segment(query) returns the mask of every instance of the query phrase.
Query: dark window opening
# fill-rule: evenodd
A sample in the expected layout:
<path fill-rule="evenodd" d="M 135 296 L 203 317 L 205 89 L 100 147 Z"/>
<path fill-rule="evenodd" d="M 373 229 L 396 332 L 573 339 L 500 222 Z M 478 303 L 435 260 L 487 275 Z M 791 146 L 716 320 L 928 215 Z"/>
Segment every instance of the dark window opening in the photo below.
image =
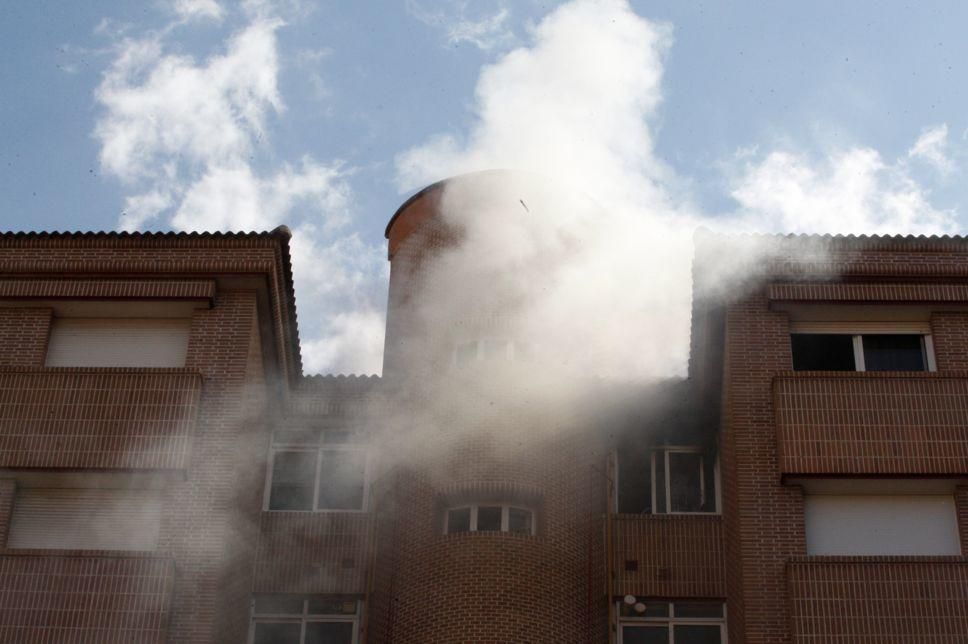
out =
<path fill-rule="evenodd" d="M 478 508 L 477 525 L 477 531 L 500 531 L 502 522 L 502 507 L 482 506 Z"/>
<path fill-rule="evenodd" d="M 793 369 L 799 371 L 856 371 L 854 355 L 853 335 L 830 334 L 791 334 L 791 340 L 793 359 Z"/>
<path fill-rule="evenodd" d="M 471 508 L 468 507 L 449 510 L 447 520 L 447 533 L 453 533 L 470 532 L 471 528 Z"/>
<path fill-rule="evenodd" d="M 865 370 L 870 371 L 925 371 L 927 367 L 923 336 L 907 334 L 872 334 L 862 336 Z"/>

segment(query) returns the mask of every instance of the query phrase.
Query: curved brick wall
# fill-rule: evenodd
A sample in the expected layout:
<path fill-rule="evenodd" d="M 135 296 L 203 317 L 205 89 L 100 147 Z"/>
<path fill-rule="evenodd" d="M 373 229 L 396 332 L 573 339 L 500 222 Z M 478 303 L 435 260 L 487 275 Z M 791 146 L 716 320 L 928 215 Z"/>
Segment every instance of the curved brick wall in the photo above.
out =
<path fill-rule="evenodd" d="M 481 297 L 470 308 L 459 310 L 459 325 L 444 312 L 437 330 L 425 323 L 436 315 L 421 303 L 438 301 L 433 293 L 421 292 L 422 278 L 440 268 L 433 263 L 460 238 L 440 213 L 442 186 L 437 184 L 409 201 L 388 227 L 391 273 L 384 376 L 402 387 L 390 399 L 382 446 L 390 457 L 374 480 L 375 552 L 368 621 L 368 641 L 423 644 L 463 642 L 587 642 L 604 640 L 606 611 L 601 517 L 605 502 L 604 449 L 588 429 L 591 420 L 572 407 L 557 406 L 503 387 L 499 371 L 450 369 L 454 325 L 467 337 L 491 335 L 500 324 L 502 303 Z M 536 535 L 498 533 L 443 534 L 446 507 L 474 503 L 517 503 L 535 510 Z"/>

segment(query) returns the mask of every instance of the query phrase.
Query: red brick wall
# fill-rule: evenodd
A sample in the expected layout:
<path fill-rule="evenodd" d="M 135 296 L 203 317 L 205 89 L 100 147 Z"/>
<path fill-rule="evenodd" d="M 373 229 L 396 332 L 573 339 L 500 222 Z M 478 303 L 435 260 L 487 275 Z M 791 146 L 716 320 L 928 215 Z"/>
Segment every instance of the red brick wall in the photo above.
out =
<path fill-rule="evenodd" d="M 804 474 L 959 475 L 968 472 L 968 373 L 947 371 L 938 373 L 859 372 L 855 373 L 780 373 L 773 383 L 781 474 Z"/>
<path fill-rule="evenodd" d="M 786 314 L 769 311 L 766 296 L 761 290 L 728 307 L 726 323 L 725 375 L 722 464 L 723 472 L 724 518 L 727 542 L 727 585 L 730 640 L 749 643 L 790 642 L 784 567 L 788 557 L 805 554 L 802 494 L 798 488 L 781 487 L 771 386 L 774 373 L 793 369 Z"/>
<path fill-rule="evenodd" d="M 0 308 L 0 345 L 3 349 L 0 353 L 0 367 L 41 367 L 45 361 L 52 313 L 51 309 L 5 308 Z"/>
<path fill-rule="evenodd" d="M 57 554 L 22 551 L 0 554 L 0 641 L 24 644 L 38 642 L 101 644 L 162 644 L 168 641 L 167 627 L 175 568 L 173 561 L 165 558 L 108 555 L 86 556 L 62 552 Z"/>
<path fill-rule="evenodd" d="M 792 560 L 788 566 L 791 624 L 794 642 L 824 644 L 832 643 L 855 644 L 919 644 L 923 643 L 952 644 L 968 642 L 968 561 L 962 558 L 846 557 L 813 557 Z"/>
<path fill-rule="evenodd" d="M 198 409 L 201 380 L 197 373 L 181 369 L 67 368 L 0 369 L 0 467 L 168 469 L 180 469 L 187 466 L 190 442 Z"/>
<path fill-rule="evenodd" d="M 656 515 L 616 515 L 613 520 L 614 563 L 617 579 L 613 594 L 671 598 L 682 597 L 701 597 L 724 598 L 726 594 L 725 577 L 724 546 L 722 531 L 722 518 L 718 516 Z M 626 562 L 635 562 L 636 570 L 626 570 Z"/>
<path fill-rule="evenodd" d="M 960 370 L 968 370 L 968 313 L 962 312 L 938 312 L 932 313 L 931 324 L 936 364 L 939 371 Z"/>

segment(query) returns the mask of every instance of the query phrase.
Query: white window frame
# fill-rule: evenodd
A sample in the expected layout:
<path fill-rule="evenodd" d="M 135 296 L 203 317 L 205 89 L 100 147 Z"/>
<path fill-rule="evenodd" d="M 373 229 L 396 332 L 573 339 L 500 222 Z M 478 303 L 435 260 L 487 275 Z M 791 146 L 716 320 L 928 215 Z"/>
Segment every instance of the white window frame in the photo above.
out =
<path fill-rule="evenodd" d="M 269 460 L 264 495 L 263 511 L 276 512 L 353 513 L 363 513 L 368 511 L 370 460 L 370 454 L 364 446 L 348 444 L 330 444 L 322 443 L 318 445 L 290 444 L 281 443 L 270 446 Z M 361 507 L 357 509 L 319 508 L 319 486 L 321 474 L 323 451 L 356 451 L 364 453 L 363 492 Z M 278 452 L 316 452 L 312 509 L 308 510 L 287 510 L 270 508 L 271 493 L 275 467 L 275 457 Z"/>
<path fill-rule="evenodd" d="M 926 372 L 933 372 L 937 371 L 933 341 L 930 325 L 922 323 L 909 323 L 899 322 L 893 323 L 795 322 L 790 324 L 790 334 L 813 334 L 848 335 L 852 336 L 855 371 L 860 373 L 866 371 L 864 356 L 862 335 L 916 335 L 921 337 L 925 360 Z"/>
<path fill-rule="evenodd" d="M 727 617 L 727 607 L 723 601 L 723 617 L 675 617 L 675 604 L 688 602 L 669 602 L 670 617 L 621 617 L 618 622 L 618 644 L 622 644 L 625 627 L 632 627 L 667 626 L 669 633 L 668 644 L 675 644 L 674 634 L 675 626 L 689 625 L 720 626 L 720 644 L 728 644 Z M 616 614 L 620 614 L 621 602 L 616 602 Z"/>
<path fill-rule="evenodd" d="M 721 492 L 719 464 L 718 454 L 713 464 L 714 488 L 714 510 L 710 512 L 687 512 L 671 510 L 671 489 L 669 459 L 669 453 L 687 453 L 700 455 L 700 479 L 702 504 L 705 505 L 706 497 L 705 467 L 706 454 L 701 448 L 690 446 L 665 446 L 653 448 L 650 462 L 651 474 L 652 514 L 711 515 L 717 515 L 721 513 Z M 657 512 L 656 457 L 659 452 L 663 452 L 664 476 L 665 506 L 666 511 L 661 513 Z"/>
<path fill-rule="evenodd" d="M 248 640 L 250 644 L 254 642 L 255 636 L 255 628 L 257 623 L 275 624 L 301 624 L 299 643 L 304 644 L 306 636 L 306 624 L 311 623 L 352 623 L 353 627 L 352 644 L 358 644 L 360 619 L 362 606 L 360 601 L 356 599 L 356 610 L 353 615 L 327 614 L 308 613 L 308 598 L 302 598 L 303 609 L 300 616 L 293 613 L 255 613 L 255 599 L 253 598 L 250 605 L 250 622 Z"/>
<path fill-rule="evenodd" d="M 519 359 L 521 351 L 518 345 L 519 343 L 511 339 L 500 337 L 485 337 L 456 343 L 453 351 L 452 362 L 453 366 L 459 368 L 465 367 L 470 364 L 483 362 L 489 359 L 487 355 L 487 346 L 492 343 L 500 343 L 504 345 L 503 350 L 504 356 L 492 356 L 494 358 L 512 362 Z M 467 347 L 472 344 L 474 345 L 474 352 L 473 357 L 465 362 L 460 362 L 458 358 L 461 348 Z"/>
<path fill-rule="evenodd" d="M 444 534 L 460 534 L 456 532 L 452 533 L 449 530 L 449 519 L 451 511 L 466 509 L 470 509 L 470 525 L 469 532 L 478 532 L 477 526 L 478 512 L 479 507 L 499 507 L 502 509 L 501 518 L 501 527 L 500 532 L 505 533 L 510 532 L 509 527 L 509 514 L 511 509 L 523 510 L 529 512 L 531 516 L 531 529 L 529 533 L 518 532 L 513 534 L 529 534 L 533 537 L 536 533 L 536 514 L 533 509 L 517 504 L 489 503 L 480 503 L 476 504 L 468 504 L 452 506 L 447 508 L 444 513 Z M 489 532 L 498 532 L 496 531 L 486 531 Z"/>

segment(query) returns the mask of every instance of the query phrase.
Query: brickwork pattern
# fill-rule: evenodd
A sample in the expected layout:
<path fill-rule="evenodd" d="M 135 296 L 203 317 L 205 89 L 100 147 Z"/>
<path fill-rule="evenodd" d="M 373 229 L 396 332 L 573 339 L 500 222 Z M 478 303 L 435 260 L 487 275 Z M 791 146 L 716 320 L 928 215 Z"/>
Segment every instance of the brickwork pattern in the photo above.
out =
<path fill-rule="evenodd" d="M 198 374 L 182 369 L 72 368 L 0 369 L 0 467 L 180 469 L 186 467 L 199 401 L 201 380 Z"/>
<path fill-rule="evenodd" d="M 0 298 L 114 299 L 125 298 L 150 299 L 211 299 L 215 294 L 215 282 L 210 280 L 185 281 L 165 280 L 38 280 L 25 279 L 12 280 L 0 280 Z"/>
<path fill-rule="evenodd" d="M 724 598 L 726 594 L 725 577 L 724 546 L 721 516 L 651 515 L 617 515 L 613 517 L 615 564 L 617 577 L 613 594 L 661 597 L 699 597 Z M 628 569 L 627 562 L 634 562 L 633 570 Z"/>
<path fill-rule="evenodd" d="M 826 283 L 775 283 L 768 286 L 767 292 L 769 300 L 844 302 L 930 302 L 934 303 L 947 302 L 968 302 L 968 285 L 960 284 L 895 284 L 873 283 L 846 283 L 828 282 Z"/>
<path fill-rule="evenodd" d="M 23 644 L 41 642 L 72 644 L 127 644 L 131 642 L 161 644 L 168 641 L 166 628 L 171 607 L 172 584 L 175 572 L 173 561 L 165 558 L 126 556 L 75 556 L 68 552 L 35 554 L 25 551 L 15 554 L 0 553 L 0 641 Z"/>
<path fill-rule="evenodd" d="M 256 592 L 277 592 L 360 594 L 366 593 L 367 554 L 369 549 L 369 538 L 372 531 L 371 516 L 367 513 L 333 512 L 273 512 L 263 512 L 261 528 L 261 539 L 257 556 L 254 588 Z"/>
<path fill-rule="evenodd" d="M 0 368 L 13 367 L 39 367 L 45 363 L 52 311 L 44 308 L 0 308 L 0 347 L 4 347 L 0 354 Z"/>
<path fill-rule="evenodd" d="M 964 558 L 842 557 L 793 558 L 788 566 L 791 622 L 795 643 L 887 644 L 919 644 L 927 642 L 952 644 L 968 642 L 968 561 Z"/>
<path fill-rule="evenodd" d="M 788 321 L 784 313 L 770 311 L 765 293 L 760 290 L 727 308 L 722 464 L 723 468 L 724 517 L 727 542 L 727 586 L 730 640 L 749 644 L 790 642 L 784 565 L 789 556 L 805 555 L 805 533 L 803 521 L 803 499 L 800 490 L 779 485 L 777 442 L 771 385 L 775 373 L 793 370 Z"/>
<path fill-rule="evenodd" d="M 936 365 L 939 371 L 968 371 L 968 312 L 942 311 L 935 311 L 931 317 L 931 324 Z"/>
<path fill-rule="evenodd" d="M 906 373 L 876 372 L 824 372 L 797 373 L 779 373 L 773 383 L 781 473 L 788 474 L 968 475 L 968 372 Z"/>

